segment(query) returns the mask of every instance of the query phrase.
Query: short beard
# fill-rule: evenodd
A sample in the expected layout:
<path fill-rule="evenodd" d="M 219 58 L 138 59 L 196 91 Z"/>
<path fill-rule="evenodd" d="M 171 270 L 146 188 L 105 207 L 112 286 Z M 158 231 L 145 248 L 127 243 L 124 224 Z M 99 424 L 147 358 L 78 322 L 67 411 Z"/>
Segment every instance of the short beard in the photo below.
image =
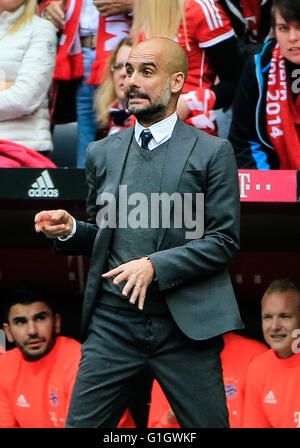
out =
<path fill-rule="evenodd" d="M 169 80 L 168 78 L 163 91 L 161 97 L 152 102 L 151 99 L 148 95 L 141 93 L 136 89 L 134 87 L 128 91 L 125 95 L 126 101 L 126 106 L 129 111 L 136 117 L 139 122 L 149 122 L 158 121 L 165 117 L 165 112 L 168 108 L 170 104 L 171 100 L 171 93 L 169 84 Z M 146 98 L 149 100 L 150 104 L 144 108 L 141 109 L 132 105 L 131 107 L 129 104 L 129 93 L 135 93 L 142 98 Z"/>
<path fill-rule="evenodd" d="M 137 119 L 140 122 L 152 122 L 153 120 L 158 121 L 164 117 L 165 116 L 165 112 L 169 104 L 166 105 L 162 103 L 157 103 L 159 104 L 150 104 L 149 106 L 144 109 L 137 109 L 133 106 L 128 109 Z"/>
<path fill-rule="evenodd" d="M 46 347 L 44 352 L 35 354 L 34 353 L 28 353 L 25 348 L 16 342 L 15 341 L 15 345 L 19 348 L 22 353 L 23 356 L 26 361 L 31 362 L 37 361 L 47 355 L 53 348 L 56 342 L 57 338 L 58 335 L 57 335 L 54 330 L 53 332 L 47 346 Z"/>

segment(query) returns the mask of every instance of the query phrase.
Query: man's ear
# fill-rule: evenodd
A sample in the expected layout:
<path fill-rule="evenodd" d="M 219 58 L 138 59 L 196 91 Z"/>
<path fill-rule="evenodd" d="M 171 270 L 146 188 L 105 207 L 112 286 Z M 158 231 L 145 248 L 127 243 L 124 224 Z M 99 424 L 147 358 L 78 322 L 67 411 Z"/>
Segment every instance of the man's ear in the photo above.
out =
<path fill-rule="evenodd" d="M 10 330 L 10 327 L 8 323 L 3 323 L 3 329 L 9 342 L 12 343 L 14 342 L 14 336 L 13 338 L 12 334 Z"/>
<path fill-rule="evenodd" d="M 170 77 L 170 85 L 171 91 L 173 94 L 180 93 L 181 90 L 185 81 L 185 76 L 183 72 L 174 72 L 176 73 L 172 73 Z"/>
<path fill-rule="evenodd" d="M 55 334 L 59 335 L 61 331 L 61 317 L 59 313 L 56 313 L 54 316 L 54 328 Z"/>

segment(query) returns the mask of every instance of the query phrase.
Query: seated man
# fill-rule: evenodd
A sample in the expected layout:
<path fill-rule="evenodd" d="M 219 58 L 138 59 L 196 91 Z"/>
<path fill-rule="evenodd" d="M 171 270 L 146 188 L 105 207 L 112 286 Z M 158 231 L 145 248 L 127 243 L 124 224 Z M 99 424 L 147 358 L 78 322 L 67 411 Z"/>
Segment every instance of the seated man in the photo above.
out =
<path fill-rule="evenodd" d="M 258 169 L 262 170 L 277 169 L 294 170 L 300 168 L 300 102 L 299 94 L 300 44 L 300 3 L 293 0 L 274 0 L 272 8 L 272 21 L 276 39 L 269 40 L 264 46 L 261 52 L 250 59 L 244 71 L 236 96 L 233 108 L 233 118 L 229 135 L 229 139 L 234 147 L 238 168 L 245 169 Z"/>
<path fill-rule="evenodd" d="M 246 390 L 244 410 L 244 421 L 243 426 L 249 428 L 293 428 L 300 427 L 300 398 L 299 387 L 300 365 L 300 350 L 297 346 L 300 324 L 300 288 L 288 279 L 273 281 L 263 296 L 261 305 L 262 327 L 265 340 L 271 349 L 254 359 L 249 367 L 246 382 Z"/>
<path fill-rule="evenodd" d="M 221 357 L 223 372 L 223 377 L 226 395 L 226 399 L 229 415 L 230 428 L 242 428 L 242 419 L 245 391 L 245 385 L 247 370 L 250 363 L 253 359 L 267 350 L 266 345 L 256 340 L 239 335 L 233 332 L 229 332 L 223 336 L 224 342 L 224 348 L 221 353 Z M 149 414 L 148 427 L 165 428 L 180 428 L 178 422 L 170 406 L 157 381 L 154 381 L 152 392 L 152 397 Z"/>
<path fill-rule="evenodd" d="M 81 344 L 73 339 L 60 336 L 61 318 L 50 301 L 47 295 L 39 285 L 19 285 L 6 301 L 3 312 L 3 328 L 10 343 L 14 342 L 16 347 L 0 355 L 0 428 L 61 428 L 65 426 L 65 421 L 81 355 Z"/>

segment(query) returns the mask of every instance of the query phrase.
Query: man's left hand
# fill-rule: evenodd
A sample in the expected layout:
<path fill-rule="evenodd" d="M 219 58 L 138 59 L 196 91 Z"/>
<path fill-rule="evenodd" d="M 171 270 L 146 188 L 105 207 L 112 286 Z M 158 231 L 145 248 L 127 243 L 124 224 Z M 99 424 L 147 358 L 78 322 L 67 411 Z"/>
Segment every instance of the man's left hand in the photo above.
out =
<path fill-rule="evenodd" d="M 114 277 L 113 283 L 116 285 L 123 281 L 127 281 L 122 291 L 123 296 L 127 296 L 132 289 L 132 293 L 129 302 L 134 305 L 138 297 L 138 307 L 141 311 L 143 309 L 146 296 L 146 291 L 154 276 L 154 270 L 151 263 L 145 258 L 140 258 L 142 259 L 133 260 L 123 264 L 101 275 L 105 278 Z"/>
<path fill-rule="evenodd" d="M 113 0 L 94 0 L 94 4 L 99 11 L 102 16 L 104 17 L 133 12 L 134 0 L 121 0 L 117 1 Z"/>

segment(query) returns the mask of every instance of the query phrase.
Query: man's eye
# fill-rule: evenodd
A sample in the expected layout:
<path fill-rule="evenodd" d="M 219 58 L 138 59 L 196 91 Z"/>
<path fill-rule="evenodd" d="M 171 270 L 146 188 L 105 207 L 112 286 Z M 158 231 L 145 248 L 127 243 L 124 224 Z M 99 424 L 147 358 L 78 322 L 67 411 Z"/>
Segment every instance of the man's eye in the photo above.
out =
<path fill-rule="evenodd" d="M 40 321 L 45 320 L 46 316 L 42 315 L 41 316 L 37 316 L 35 319 L 36 321 Z"/>

